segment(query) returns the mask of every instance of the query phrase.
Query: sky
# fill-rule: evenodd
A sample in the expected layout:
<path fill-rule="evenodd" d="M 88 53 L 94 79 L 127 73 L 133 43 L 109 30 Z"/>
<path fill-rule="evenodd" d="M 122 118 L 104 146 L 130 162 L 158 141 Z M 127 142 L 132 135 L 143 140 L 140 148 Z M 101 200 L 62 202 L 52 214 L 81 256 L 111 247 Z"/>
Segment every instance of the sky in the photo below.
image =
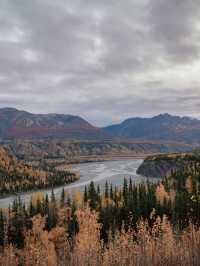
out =
<path fill-rule="evenodd" d="M 95 125 L 101 126 L 119 122 L 126 118 L 135 116 L 148 117 L 167 112 L 173 114 L 200 117 L 200 7 L 199 0 L 37 0 L 0 0 L 0 107 L 14 107 L 36 113 L 60 113 L 80 115 Z"/>

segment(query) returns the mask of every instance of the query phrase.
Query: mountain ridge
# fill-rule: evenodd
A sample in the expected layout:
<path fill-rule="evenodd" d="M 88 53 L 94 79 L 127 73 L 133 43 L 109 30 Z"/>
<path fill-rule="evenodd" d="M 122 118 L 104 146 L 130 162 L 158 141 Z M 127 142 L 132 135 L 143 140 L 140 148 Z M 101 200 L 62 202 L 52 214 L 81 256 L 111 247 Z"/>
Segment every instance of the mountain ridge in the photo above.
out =
<path fill-rule="evenodd" d="M 174 116 L 167 113 L 155 116 L 151 118 L 129 118 L 125 120 L 118 124 L 112 125 L 104 128 L 105 132 L 113 136 L 121 138 L 159 140 L 167 141 L 171 140 L 183 142 L 188 143 L 200 143 L 200 120 L 190 117 L 186 117 Z"/>
<path fill-rule="evenodd" d="M 7 107 L 0 109 L 0 139 L 4 140 L 7 139 L 64 139 L 95 140 L 103 140 L 108 139 L 115 140 L 120 139 L 125 140 L 172 141 L 180 142 L 194 145 L 195 144 L 200 144 L 200 120 L 190 117 L 185 116 L 181 117 L 167 113 L 160 114 L 151 118 L 135 117 L 126 119 L 119 124 L 115 124 L 105 127 L 96 127 L 81 117 L 76 115 L 66 114 L 58 114 L 54 113 L 46 114 L 35 114 L 14 108 Z"/>
<path fill-rule="evenodd" d="M 0 119 L 1 123 L 0 126 L 0 138 L 4 139 L 15 138 L 26 138 L 30 139 L 34 138 L 38 139 L 39 138 L 86 138 L 96 139 L 104 137 L 105 133 L 99 128 L 95 127 L 82 118 L 78 116 L 61 114 L 34 114 L 24 111 L 19 110 L 12 108 L 2 108 L 0 111 Z"/>

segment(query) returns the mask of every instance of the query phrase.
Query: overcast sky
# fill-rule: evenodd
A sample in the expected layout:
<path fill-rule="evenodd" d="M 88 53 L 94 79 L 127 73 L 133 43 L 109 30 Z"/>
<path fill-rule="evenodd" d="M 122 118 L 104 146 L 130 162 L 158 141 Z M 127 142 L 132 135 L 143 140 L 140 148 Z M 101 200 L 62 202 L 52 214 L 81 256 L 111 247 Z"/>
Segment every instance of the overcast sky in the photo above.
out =
<path fill-rule="evenodd" d="M 168 112 L 173 114 L 186 115 L 200 117 L 200 0 L 0 0 L 0 107 L 14 107 L 37 113 L 47 113 L 52 112 L 77 114 L 87 119 L 95 125 L 104 125 L 117 122 L 131 116 L 150 116 L 160 113 Z"/>

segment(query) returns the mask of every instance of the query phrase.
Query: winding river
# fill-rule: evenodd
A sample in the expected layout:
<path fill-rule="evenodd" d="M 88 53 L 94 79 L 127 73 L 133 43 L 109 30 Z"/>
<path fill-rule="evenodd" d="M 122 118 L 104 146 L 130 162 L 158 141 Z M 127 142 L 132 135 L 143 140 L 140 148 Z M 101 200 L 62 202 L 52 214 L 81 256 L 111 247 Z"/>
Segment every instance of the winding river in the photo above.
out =
<path fill-rule="evenodd" d="M 80 174 L 80 179 L 73 183 L 65 186 L 65 190 L 71 192 L 79 190 L 83 190 L 85 186 L 89 184 L 93 180 L 97 184 L 103 187 L 107 179 L 108 182 L 118 186 L 122 185 L 124 177 L 128 178 L 132 178 L 133 182 L 138 183 L 146 180 L 146 178 L 138 175 L 136 172 L 137 169 L 143 160 L 141 159 L 127 159 L 125 160 L 110 161 L 100 162 L 96 162 L 80 164 L 74 165 L 72 169 Z M 0 208 L 5 208 L 9 206 L 17 196 L 12 195 L 8 197 L 0 199 Z M 27 202 L 29 201 L 33 192 L 28 192 L 20 194 L 22 201 Z M 57 187 L 54 191 L 57 198 L 59 198 L 63 187 Z M 45 193 L 51 194 L 51 189 L 43 190 L 44 194 Z"/>

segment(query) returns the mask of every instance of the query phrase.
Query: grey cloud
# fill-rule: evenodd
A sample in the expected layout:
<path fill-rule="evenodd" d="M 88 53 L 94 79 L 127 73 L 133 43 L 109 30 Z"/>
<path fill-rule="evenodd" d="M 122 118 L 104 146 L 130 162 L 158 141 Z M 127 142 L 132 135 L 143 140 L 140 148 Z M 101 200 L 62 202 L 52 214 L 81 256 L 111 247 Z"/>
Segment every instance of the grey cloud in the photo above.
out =
<path fill-rule="evenodd" d="M 184 113 L 198 116 L 198 97 L 200 96 L 198 74 L 187 74 L 188 82 L 180 81 L 184 73 L 183 68 L 191 64 L 191 72 L 195 72 L 199 61 L 199 37 L 200 29 L 198 25 L 199 5 L 197 0 L 128 0 L 124 1 L 106 0 L 99 1 L 95 0 L 56 0 L 34 0 L 1 0 L 0 8 L 0 106 L 14 106 L 34 112 L 57 112 L 72 113 L 82 115 L 97 125 L 117 121 L 126 117 L 140 115 L 147 116 L 162 112 Z M 174 68 L 175 74 L 173 79 L 167 71 Z"/>
<path fill-rule="evenodd" d="M 155 38 L 162 46 L 165 50 L 166 56 L 175 61 L 180 61 L 180 62 L 196 60 L 196 57 L 199 56 L 199 49 L 200 33 L 198 27 L 200 12 L 200 6 L 198 0 L 155 0 L 150 0 L 150 18 L 152 25 L 152 31 Z"/>

